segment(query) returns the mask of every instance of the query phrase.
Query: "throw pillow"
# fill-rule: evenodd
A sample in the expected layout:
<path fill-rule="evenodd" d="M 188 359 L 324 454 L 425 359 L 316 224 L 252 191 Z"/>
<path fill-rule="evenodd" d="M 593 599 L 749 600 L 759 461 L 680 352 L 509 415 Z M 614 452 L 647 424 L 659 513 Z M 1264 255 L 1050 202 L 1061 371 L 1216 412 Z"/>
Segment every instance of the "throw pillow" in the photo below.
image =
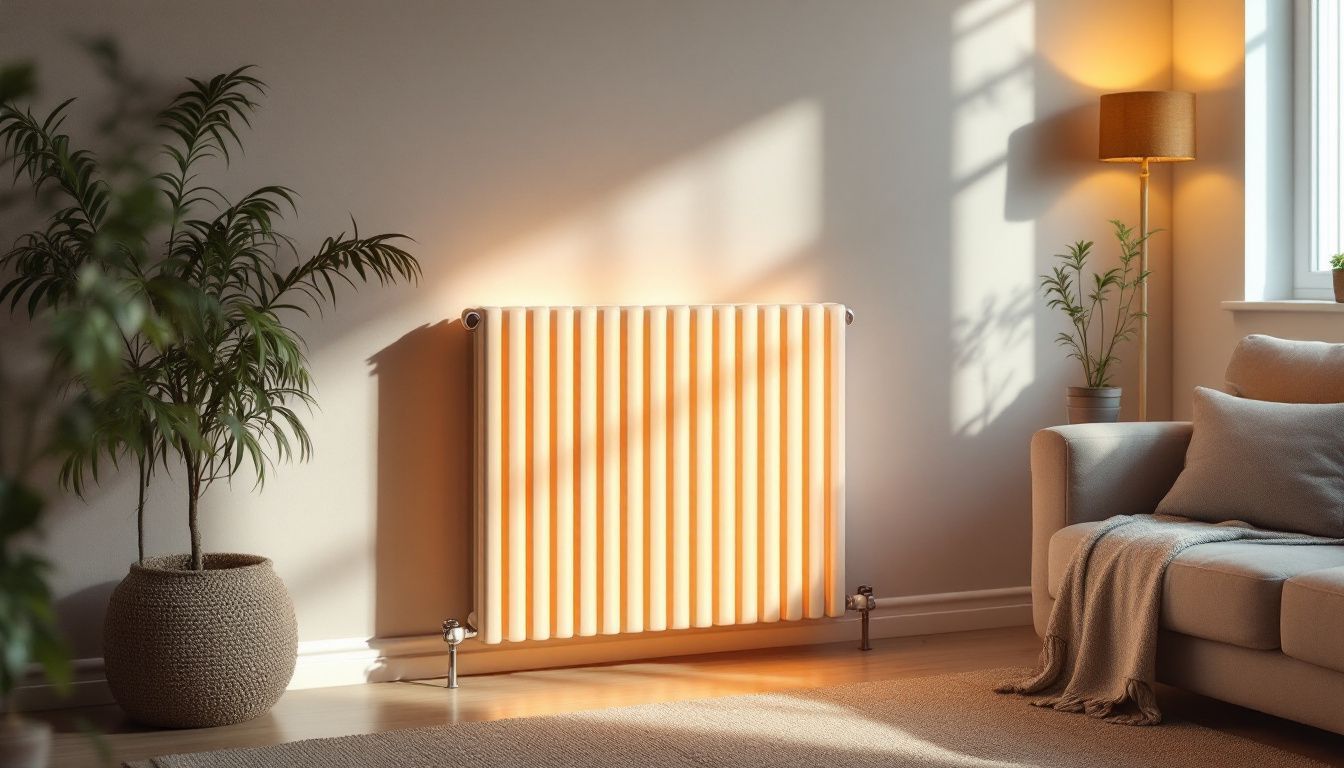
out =
<path fill-rule="evenodd" d="M 1199 386 L 1195 391 L 1193 403 L 1193 431 L 1183 470 L 1156 510 L 1160 514 L 1178 515 L 1208 522 L 1238 520 L 1266 529 L 1298 532 L 1334 538 L 1344 537 L 1344 404 L 1307 404 L 1270 402 L 1239 398 Z"/>

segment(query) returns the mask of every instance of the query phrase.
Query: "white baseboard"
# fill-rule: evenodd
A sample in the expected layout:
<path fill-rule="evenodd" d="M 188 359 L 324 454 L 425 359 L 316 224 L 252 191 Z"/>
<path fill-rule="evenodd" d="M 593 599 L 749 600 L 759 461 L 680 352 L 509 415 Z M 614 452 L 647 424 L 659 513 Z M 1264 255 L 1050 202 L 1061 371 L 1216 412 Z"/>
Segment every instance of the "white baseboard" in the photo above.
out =
<path fill-rule="evenodd" d="M 543 641 L 529 641 L 488 646 L 471 639 L 459 648 L 459 674 L 463 676 L 741 650 L 859 640 L 859 616 L 851 613 L 842 618 Z M 439 677 L 446 675 L 447 647 L 437 634 L 406 637 L 300 641 L 298 659 L 290 690 Z M 870 635 L 876 639 L 1026 625 L 1032 624 L 1030 587 L 1007 588 L 879 599 L 871 618 Z M 102 658 L 76 660 L 74 683 L 66 696 L 60 696 L 51 686 L 37 681 L 18 689 L 15 700 L 20 709 L 31 710 L 104 704 L 113 702 L 102 673 Z"/>

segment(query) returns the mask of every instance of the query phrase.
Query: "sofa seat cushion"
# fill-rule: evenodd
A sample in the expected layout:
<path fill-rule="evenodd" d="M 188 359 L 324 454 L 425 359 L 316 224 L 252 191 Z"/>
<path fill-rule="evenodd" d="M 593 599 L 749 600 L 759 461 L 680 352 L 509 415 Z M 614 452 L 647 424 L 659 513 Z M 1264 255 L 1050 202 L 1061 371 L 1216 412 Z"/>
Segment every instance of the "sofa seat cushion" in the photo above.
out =
<path fill-rule="evenodd" d="M 1258 650 L 1272 650 L 1280 647 L 1280 619 L 1284 582 L 1294 576 L 1344 565 L 1344 545 L 1276 545 L 1233 541 L 1194 546 L 1181 552 L 1168 568 L 1163 587 L 1161 627 L 1192 636 Z M 1075 550 L 1101 523 L 1091 522 L 1068 526 L 1055 533 L 1050 540 L 1048 586 L 1051 597 L 1057 596 L 1067 565 Z"/>
<path fill-rule="evenodd" d="M 1338 671 L 1344 671 L 1344 592 L 1344 566 L 1302 573 L 1290 579 L 1284 585 L 1282 601 L 1282 646 L 1284 654 L 1296 659 Z"/>

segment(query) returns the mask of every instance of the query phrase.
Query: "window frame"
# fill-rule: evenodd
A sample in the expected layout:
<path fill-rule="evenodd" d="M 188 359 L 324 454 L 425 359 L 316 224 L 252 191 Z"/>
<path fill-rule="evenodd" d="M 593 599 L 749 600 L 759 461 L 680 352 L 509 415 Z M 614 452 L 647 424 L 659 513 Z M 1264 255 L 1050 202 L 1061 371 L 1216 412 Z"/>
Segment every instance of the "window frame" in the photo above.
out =
<path fill-rule="evenodd" d="M 1329 269 L 1320 269 L 1316 259 L 1321 252 L 1318 238 L 1317 171 L 1318 167 L 1317 104 L 1315 96 L 1318 91 L 1317 30 L 1316 7 L 1321 0 L 1293 0 L 1293 107 L 1292 111 L 1293 127 L 1293 297 L 1297 299 L 1333 299 L 1332 278 Z M 1341 134 L 1340 146 L 1344 146 L 1344 123 L 1336 128 Z M 1344 177 L 1344 166 L 1338 172 Z"/>

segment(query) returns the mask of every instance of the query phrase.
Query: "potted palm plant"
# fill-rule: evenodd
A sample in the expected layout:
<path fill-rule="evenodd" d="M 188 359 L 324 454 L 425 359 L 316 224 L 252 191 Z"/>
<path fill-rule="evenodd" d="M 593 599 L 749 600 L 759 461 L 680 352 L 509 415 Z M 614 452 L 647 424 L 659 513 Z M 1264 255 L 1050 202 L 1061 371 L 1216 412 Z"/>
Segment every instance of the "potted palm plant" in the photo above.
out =
<path fill-rule="evenodd" d="M 1041 278 L 1041 287 L 1048 306 L 1064 313 L 1070 322 L 1070 331 L 1058 333 L 1056 343 L 1068 350 L 1068 357 L 1079 361 L 1083 370 L 1085 385 L 1068 387 L 1066 403 L 1070 423 L 1113 422 L 1118 419 L 1122 390 L 1111 384 L 1119 362 L 1118 345 L 1134 337 L 1143 313 L 1134 311 L 1134 303 L 1148 277 L 1148 272 L 1138 269 L 1140 245 L 1152 232 L 1136 238 L 1132 229 L 1116 219 L 1111 223 L 1121 251 L 1119 265 L 1088 275 L 1088 263 L 1094 243 L 1090 241 L 1078 241 L 1068 247 L 1066 253 L 1055 256 L 1062 262 Z"/>
<path fill-rule="evenodd" d="M 1330 260 L 1333 284 L 1333 291 L 1336 303 L 1344 303 L 1344 253 L 1337 253 L 1332 256 Z"/>
<path fill-rule="evenodd" d="M 32 314 L 73 301 L 81 270 L 116 260 L 124 276 L 117 289 L 125 300 L 142 302 L 158 323 L 123 331 L 114 347 L 125 370 L 107 394 L 93 402 L 85 421 L 93 440 L 71 448 L 61 470 L 62 480 L 77 493 L 96 478 L 99 459 L 133 458 L 139 478 L 138 559 L 111 596 L 103 631 L 107 681 L 118 703 L 139 722 L 170 727 L 215 726 L 252 718 L 271 708 L 294 672 L 297 636 L 292 602 L 268 559 L 259 555 L 207 552 L 200 538 L 200 500 L 207 487 L 249 468 L 260 486 L 276 459 L 306 459 L 313 447 L 296 408 L 312 404 L 303 341 L 285 319 L 334 301 L 338 286 L 417 279 L 421 270 L 397 234 L 362 235 L 357 228 L 328 237 L 308 256 L 276 227 L 294 206 L 294 192 L 283 186 L 264 186 L 233 200 L 200 181 L 202 171 L 242 148 L 238 130 L 255 110 L 265 85 L 246 68 L 191 83 L 157 117 L 163 171 L 133 177 L 135 195 L 119 195 L 114 187 L 125 175 L 125 163 L 109 170 L 61 130 L 68 101 L 42 119 L 11 102 L 0 106 L 0 143 L 18 171 L 39 191 L 65 200 L 42 230 L 25 235 L 0 261 L 13 272 L 0 297 Z M 189 551 L 149 558 L 144 551 L 144 500 L 158 469 L 180 467 L 187 487 L 183 507 Z M 118 200 L 147 201 L 130 227 Z M 143 237 L 143 221 L 157 222 L 154 237 Z"/>

